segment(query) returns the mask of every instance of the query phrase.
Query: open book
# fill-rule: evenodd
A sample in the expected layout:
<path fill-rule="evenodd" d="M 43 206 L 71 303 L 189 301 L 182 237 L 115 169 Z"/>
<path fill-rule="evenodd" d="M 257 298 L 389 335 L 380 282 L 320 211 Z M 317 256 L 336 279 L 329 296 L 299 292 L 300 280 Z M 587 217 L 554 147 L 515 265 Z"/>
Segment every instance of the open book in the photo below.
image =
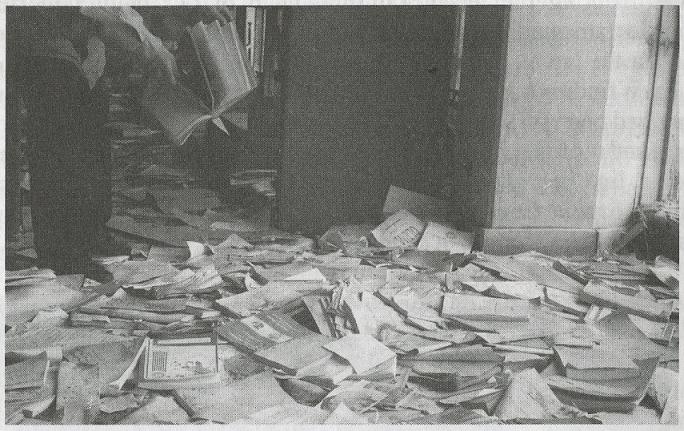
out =
<path fill-rule="evenodd" d="M 244 46 L 240 40 L 233 21 L 221 27 L 217 20 L 208 25 L 199 22 L 188 30 L 202 75 L 209 101 L 204 100 L 179 83 L 175 84 L 164 82 L 152 83 L 146 90 L 143 96 L 142 105 L 158 120 L 169 139 L 178 146 L 182 145 L 197 127 L 204 122 L 211 120 L 221 129 L 227 131 L 219 117 L 244 97 L 257 86 L 256 76 L 246 57 Z"/>
<path fill-rule="evenodd" d="M 220 382 L 219 352 L 217 342 L 209 337 L 193 338 L 147 339 L 139 376 L 138 387 L 147 389 L 162 390 L 175 389 L 185 387 L 199 387 L 208 386 Z"/>

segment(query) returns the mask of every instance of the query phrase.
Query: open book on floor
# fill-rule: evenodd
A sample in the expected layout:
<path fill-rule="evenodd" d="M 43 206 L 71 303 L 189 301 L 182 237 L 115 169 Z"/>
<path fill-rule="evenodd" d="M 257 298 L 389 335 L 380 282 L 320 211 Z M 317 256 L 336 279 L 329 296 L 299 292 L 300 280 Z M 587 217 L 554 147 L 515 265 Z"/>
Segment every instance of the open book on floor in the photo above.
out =
<path fill-rule="evenodd" d="M 147 339 L 139 376 L 138 387 L 147 389 L 164 390 L 175 389 L 185 387 L 199 387 L 212 385 L 220 382 L 219 356 L 217 342 L 209 337 L 201 337 L 197 338 Z"/>
<path fill-rule="evenodd" d="M 211 119 L 219 128 L 226 131 L 220 117 L 257 86 L 256 76 L 247 59 L 244 47 L 233 22 L 222 26 L 216 21 L 207 25 L 200 22 L 188 29 L 189 34 L 203 80 L 204 93 L 207 97 L 202 98 L 180 83 L 174 84 L 159 82 L 149 85 L 143 96 L 142 104 L 161 125 L 168 138 L 177 145 L 183 145 L 187 139 L 198 126 Z"/>

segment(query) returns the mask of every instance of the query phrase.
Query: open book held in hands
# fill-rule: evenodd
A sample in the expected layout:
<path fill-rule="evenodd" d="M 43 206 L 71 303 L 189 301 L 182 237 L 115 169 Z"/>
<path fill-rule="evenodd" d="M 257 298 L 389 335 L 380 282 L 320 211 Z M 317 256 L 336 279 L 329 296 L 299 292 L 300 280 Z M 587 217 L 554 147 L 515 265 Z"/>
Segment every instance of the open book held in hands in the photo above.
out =
<path fill-rule="evenodd" d="M 244 97 L 258 85 L 254 71 L 248 63 L 244 47 L 233 22 L 220 26 L 217 20 L 207 26 L 201 22 L 187 29 L 201 70 L 209 100 L 203 100 L 180 83 L 157 82 L 149 85 L 143 96 L 142 104 L 160 123 L 168 138 L 177 145 L 182 145 L 197 127 L 205 121 L 212 120 L 220 129 L 227 131 L 219 117 Z"/>

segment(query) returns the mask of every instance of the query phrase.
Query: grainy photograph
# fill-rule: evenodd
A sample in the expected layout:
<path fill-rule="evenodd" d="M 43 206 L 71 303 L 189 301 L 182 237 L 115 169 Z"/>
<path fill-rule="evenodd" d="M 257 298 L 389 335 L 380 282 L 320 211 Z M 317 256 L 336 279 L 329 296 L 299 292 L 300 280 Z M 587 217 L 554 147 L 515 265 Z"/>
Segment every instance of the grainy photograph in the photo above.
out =
<path fill-rule="evenodd" d="M 679 6 L 675 4 L 325 5 L 72 5 L 2 7 L 4 62 L 4 422 L 13 425 L 204 425 L 208 424 L 333 425 L 578 424 L 635 425 L 678 424 L 679 250 Z"/>

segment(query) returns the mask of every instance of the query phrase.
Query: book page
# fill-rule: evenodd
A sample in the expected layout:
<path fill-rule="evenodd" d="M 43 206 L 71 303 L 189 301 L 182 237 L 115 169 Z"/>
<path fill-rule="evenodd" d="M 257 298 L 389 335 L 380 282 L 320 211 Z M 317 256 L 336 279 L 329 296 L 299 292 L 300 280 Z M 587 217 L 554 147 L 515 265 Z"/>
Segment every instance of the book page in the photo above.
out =
<path fill-rule="evenodd" d="M 242 90 L 242 94 L 237 100 L 231 101 L 226 101 L 227 105 L 221 109 L 227 109 L 239 101 L 239 99 L 245 96 L 258 85 L 257 78 L 253 67 L 248 60 L 245 47 L 238 35 L 236 26 L 232 22 L 227 25 L 219 28 L 222 34 L 225 47 L 230 53 L 235 52 L 237 59 L 234 64 L 239 68 L 239 71 L 245 82 L 245 89 Z"/>
<path fill-rule="evenodd" d="M 362 334 L 352 334 L 339 339 L 325 345 L 324 348 L 338 355 L 347 360 L 358 374 L 362 374 L 396 356 L 391 350 L 371 336 Z"/>
<path fill-rule="evenodd" d="M 29 410 L 30 416 L 33 416 L 34 412 L 39 413 L 42 409 L 34 407 L 45 403 L 49 404 L 44 410 L 55 401 L 57 389 L 57 383 L 59 366 L 53 366 L 48 369 L 44 383 L 41 387 L 37 387 L 5 391 L 5 417 L 8 424 L 12 415 L 18 412 L 24 416 L 23 411 Z"/>
<path fill-rule="evenodd" d="M 442 224 L 434 222 L 428 222 L 427 226 L 417 246 L 418 250 L 433 251 L 447 251 L 451 253 L 461 253 L 468 254 L 472 249 L 474 239 L 474 235 L 469 232 L 462 232 Z"/>
<path fill-rule="evenodd" d="M 230 55 L 230 51 L 226 49 L 226 43 L 222 40 L 224 36 L 217 22 L 206 25 L 200 22 L 188 30 L 194 45 L 207 80 L 207 84 L 212 97 L 212 112 L 222 111 L 221 106 L 226 99 L 234 98 L 236 93 L 244 84 L 240 77 L 244 75 L 241 71 L 241 65 L 238 57 Z M 231 40 L 227 47 L 232 47 L 235 42 Z"/>
<path fill-rule="evenodd" d="M 124 341 L 131 338 L 106 333 L 90 329 L 68 328 L 41 326 L 19 331 L 11 331 L 6 333 L 5 342 L 5 352 L 29 352 L 34 351 L 38 354 L 50 347 L 55 346 L 60 346 L 65 351 L 79 346 L 112 342 Z"/>
<path fill-rule="evenodd" d="M 5 367 L 5 390 L 20 389 L 34 387 L 42 387 L 45 381 L 49 365 L 48 353 L 44 352 L 37 356 Z"/>
<path fill-rule="evenodd" d="M 285 403 L 294 403 L 293 399 L 283 390 L 270 372 L 261 372 L 234 383 L 217 387 L 186 389 L 177 390 L 174 395 L 178 402 L 190 412 L 192 417 L 206 419 L 223 423 L 230 423 L 238 419 L 244 418 L 266 408 Z"/>
<path fill-rule="evenodd" d="M 220 86 L 216 88 L 219 101 L 219 105 L 218 110 L 223 111 L 238 100 L 238 95 L 242 93 L 240 90 L 248 84 L 245 78 L 244 70 L 244 65 L 241 61 L 236 44 L 241 42 L 232 38 L 233 32 L 224 32 L 217 22 L 209 24 L 206 28 L 208 41 L 212 54 L 211 61 L 215 62 L 215 68 L 220 80 Z"/>
<path fill-rule="evenodd" d="M 93 365 L 99 365 L 99 378 L 101 391 L 104 392 L 108 384 L 120 389 L 131 375 L 143 350 L 143 340 L 138 338 L 136 339 L 119 342 L 111 342 L 77 347 L 69 352 L 65 353 L 65 357 L 69 362 Z"/>
<path fill-rule="evenodd" d="M 230 135 L 223 121 L 220 117 L 215 117 L 211 119 L 213 124 L 227 135 Z"/>
<path fill-rule="evenodd" d="M 232 25 L 233 26 L 225 26 L 221 28 L 224 34 L 224 39 L 239 41 L 236 43 L 237 53 L 243 65 L 244 65 L 245 79 L 249 82 L 252 87 L 256 87 L 258 85 L 257 78 L 254 67 L 250 62 L 247 53 L 245 45 L 241 41 L 236 26 Z M 232 36 L 227 35 L 230 32 Z"/>
<path fill-rule="evenodd" d="M 212 58 L 212 53 L 208 44 L 208 37 L 205 26 L 202 22 L 198 22 L 195 26 L 187 28 L 198 62 L 204 78 L 211 101 L 210 107 L 212 111 L 217 108 L 217 101 L 215 95 L 222 93 L 216 90 L 221 90 L 222 86 L 215 61 L 202 60 Z"/>
<path fill-rule="evenodd" d="M 529 321 L 529 310 L 527 301 L 506 299 L 498 299 L 481 296 L 462 294 L 456 294 L 446 293 L 444 297 L 442 312 L 442 316 L 449 317 L 458 317 L 482 320 L 517 321 Z"/>
<path fill-rule="evenodd" d="M 56 274 L 51 269 L 42 269 L 28 268 L 30 269 L 15 271 L 5 271 L 5 284 L 6 288 L 26 286 L 33 285 L 40 281 L 45 280 L 56 279 Z"/>
<path fill-rule="evenodd" d="M 302 297 L 305 294 L 289 289 L 281 289 L 261 288 L 261 289 L 250 291 L 227 297 L 222 298 L 216 301 L 216 305 L 225 310 L 240 317 L 245 317 L 260 312 L 284 307 L 288 304 Z"/>
<path fill-rule="evenodd" d="M 293 374 L 302 368 L 309 366 L 316 362 L 324 360 L 332 357 L 331 353 L 323 348 L 322 346 L 332 340 L 332 338 L 319 334 L 312 334 L 277 343 L 270 347 L 256 351 L 254 356 L 271 367 Z"/>
<path fill-rule="evenodd" d="M 193 131 L 200 123 L 211 118 L 210 109 L 188 90 L 180 85 L 174 85 L 164 83 L 156 85 L 150 85 L 144 93 L 141 103 L 152 116 L 160 123 L 168 138 L 176 145 L 182 146 Z"/>
<path fill-rule="evenodd" d="M 392 185 L 391 185 L 387 193 L 383 208 L 383 213 L 386 217 L 403 209 L 408 211 L 420 218 L 430 221 L 444 221 L 449 220 L 451 211 L 449 203 L 440 199 Z"/>
<path fill-rule="evenodd" d="M 410 247 L 414 246 L 421 236 L 425 228 L 426 224 L 410 213 L 405 210 L 401 210 L 388 218 L 371 232 L 376 241 L 386 247 Z"/>
<path fill-rule="evenodd" d="M 99 411 L 100 398 L 99 387 L 99 369 L 98 365 L 75 364 L 64 360 L 59 366 L 56 402 L 57 416 L 60 424 L 90 424 Z"/>
<path fill-rule="evenodd" d="M 604 397 L 628 399 L 633 400 L 640 399 L 644 394 L 651 378 L 658 363 L 658 357 L 641 360 L 635 360 L 636 365 L 640 368 L 640 373 L 638 377 L 631 377 L 611 380 L 607 380 L 597 383 L 571 379 L 559 374 L 554 374 L 546 376 L 546 383 L 551 387 L 582 395 L 590 395 Z"/>
<path fill-rule="evenodd" d="M 635 296 L 626 295 L 610 289 L 607 285 L 591 280 L 580 294 L 580 299 L 597 305 L 604 306 L 624 311 L 628 313 L 661 321 L 667 321 L 672 313 L 672 303 L 659 303 L 646 298 L 639 298 Z"/>
<path fill-rule="evenodd" d="M 34 318 L 40 310 L 46 309 L 52 306 L 57 306 L 64 309 L 79 303 L 88 298 L 85 292 L 78 291 L 65 286 L 56 279 L 38 281 L 35 285 L 6 290 L 6 303 L 12 306 L 7 308 L 5 318 L 7 324 L 17 324 L 26 322 Z"/>
<path fill-rule="evenodd" d="M 267 408 L 251 415 L 249 417 L 232 422 L 232 424 L 262 424 L 273 425 L 294 424 L 322 424 L 328 416 L 329 412 L 316 408 L 294 403 L 283 403 L 285 404 Z"/>
<path fill-rule="evenodd" d="M 146 425 L 159 423 L 170 424 L 184 424 L 192 422 L 187 414 L 176 402 L 172 397 L 155 394 L 150 402 L 139 408 L 119 422 L 120 425 L 131 425 L 135 424 Z"/>
<path fill-rule="evenodd" d="M 252 90 L 256 87 L 256 78 L 253 71 L 247 62 L 243 46 L 233 22 L 221 27 L 216 21 L 206 26 L 208 41 L 212 56 L 205 61 L 205 66 L 208 61 L 214 61 L 216 71 L 222 83 L 212 90 L 219 101 L 219 105 L 213 112 L 214 116 L 218 116 L 248 94 Z M 207 65 L 207 69 L 211 68 Z"/>
<path fill-rule="evenodd" d="M 506 281 L 494 282 L 486 281 L 482 282 L 466 281 L 462 283 L 481 293 L 489 291 L 492 296 L 497 296 L 505 298 L 515 298 L 528 300 L 543 297 L 544 293 L 542 286 L 533 281 Z"/>
<path fill-rule="evenodd" d="M 546 384 L 540 375 L 533 369 L 529 369 L 515 375 L 511 380 L 509 387 L 504 396 L 497 406 L 495 412 L 496 416 L 503 419 L 508 419 L 520 417 L 537 417 L 541 418 L 562 417 L 569 416 L 568 412 L 569 408 L 563 406 Z"/>

